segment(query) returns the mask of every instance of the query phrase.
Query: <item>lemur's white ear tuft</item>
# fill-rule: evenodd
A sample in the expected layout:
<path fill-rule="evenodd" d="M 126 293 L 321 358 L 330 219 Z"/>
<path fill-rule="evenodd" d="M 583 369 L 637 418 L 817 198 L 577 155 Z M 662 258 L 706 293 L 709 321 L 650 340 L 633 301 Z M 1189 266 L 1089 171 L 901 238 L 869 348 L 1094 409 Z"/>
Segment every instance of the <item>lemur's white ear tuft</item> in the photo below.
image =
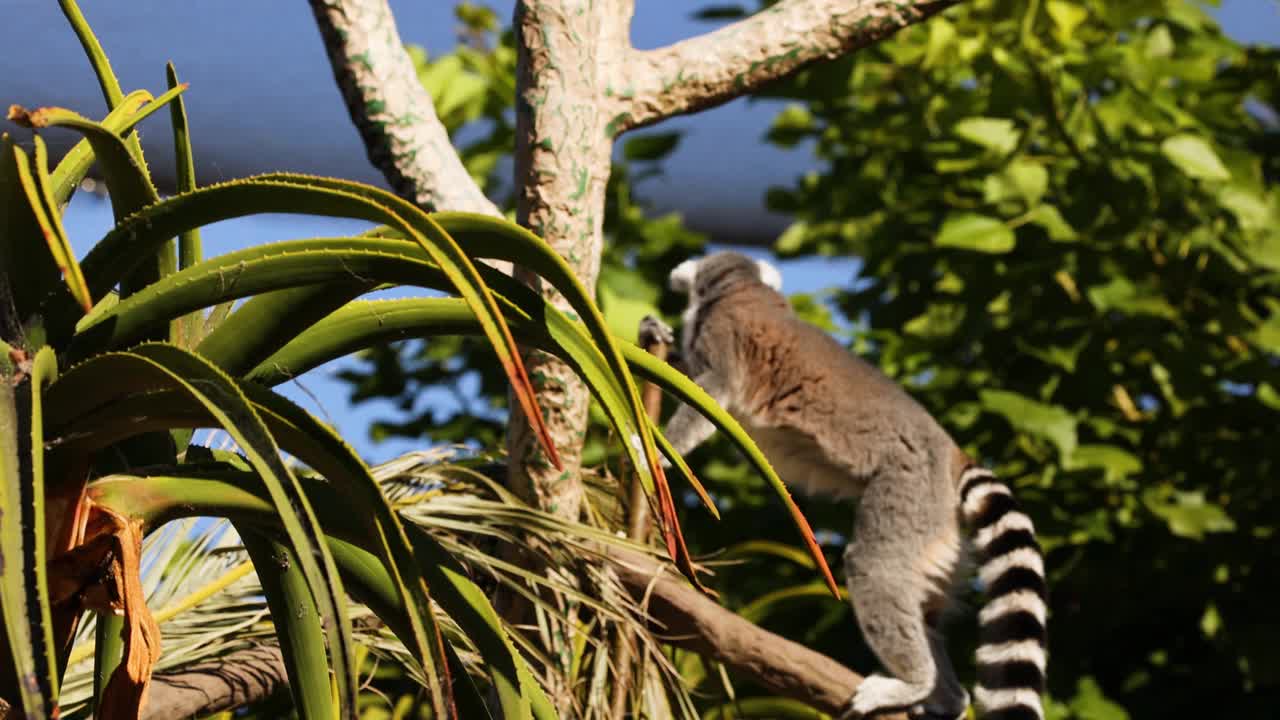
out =
<path fill-rule="evenodd" d="M 763 260 L 756 260 L 759 271 L 760 279 L 766 285 L 777 291 L 781 291 L 782 287 L 782 277 L 780 271 L 773 265 Z"/>
<path fill-rule="evenodd" d="M 669 286 L 672 291 L 687 294 L 691 292 L 696 274 L 697 270 L 698 260 L 690 259 L 681 263 L 674 268 L 669 275 Z"/>

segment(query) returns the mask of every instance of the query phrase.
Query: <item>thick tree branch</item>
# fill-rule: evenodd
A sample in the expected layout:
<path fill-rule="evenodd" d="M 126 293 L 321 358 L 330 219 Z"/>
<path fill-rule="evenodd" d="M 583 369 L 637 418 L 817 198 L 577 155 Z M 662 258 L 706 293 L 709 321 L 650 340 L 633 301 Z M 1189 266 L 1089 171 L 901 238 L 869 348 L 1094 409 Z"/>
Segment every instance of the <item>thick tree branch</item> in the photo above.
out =
<path fill-rule="evenodd" d="M 665 642 L 719 660 L 732 670 L 753 680 L 773 693 L 804 702 L 824 712 L 838 716 L 863 678 L 834 660 L 757 626 L 734 612 L 724 608 L 693 588 L 669 566 L 639 554 L 610 549 L 609 554 L 622 583 L 654 620 L 656 634 Z M 876 716 L 881 720 L 905 720 L 905 714 Z"/>
<path fill-rule="evenodd" d="M 836 661 L 757 626 L 696 591 L 668 565 L 640 554 L 611 549 L 609 553 L 621 583 L 652 617 L 655 631 L 664 642 L 714 658 L 742 676 L 748 677 L 771 692 L 803 702 L 837 716 L 862 678 Z M 219 660 L 207 661 L 178 672 L 154 676 L 144 716 L 146 720 L 200 716 L 253 703 L 287 687 L 287 676 L 278 647 L 265 645 L 233 653 Z M 880 720 L 904 720 L 905 715 L 885 715 Z"/>
<path fill-rule="evenodd" d="M 468 174 L 437 115 L 431 97 L 419 82 L 412 61 L 403 47 L 387 0 L 310 0 L 336 79 L 351 117 L 363 139 L 370 161 L 380 170 L 396 193 L 430 211 L 443 210 L 476 212 L 497 216 L 502 215 Z"/>
<path fill-rule="evenodd" d="M 922 21 L 955 4 L 955 0 L 783 0 L 772 7 L 714 31 L 652 51 L 632 51 L 630 60 L 622 65 L 622 80 L 616 84 L 616 113 L 611 129 L 618 132 L 654 123 L 671 116 L 693 112 L 729 101 L 818 61 L 832 59 L 872 44 L 903 28 Z"/>
<path fill-rule="evenodd" d="M 225 710 L 233 709 L 258 701 L 287 688 L 288 678 L 280 649 L 274 645 L 264 645 L 234 652 L 225 657 L 196 664 L 179 672 L 154 675 L 142 720 L 170 720 L 174 718 L 200 717 Z"/>

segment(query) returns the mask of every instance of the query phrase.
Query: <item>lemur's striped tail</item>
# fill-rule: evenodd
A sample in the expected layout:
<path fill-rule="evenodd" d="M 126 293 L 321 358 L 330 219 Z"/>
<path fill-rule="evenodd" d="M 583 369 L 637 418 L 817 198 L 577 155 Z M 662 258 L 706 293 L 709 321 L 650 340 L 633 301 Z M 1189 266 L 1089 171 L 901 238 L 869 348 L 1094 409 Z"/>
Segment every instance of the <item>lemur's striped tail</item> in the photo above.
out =
<path fill-rule="evenodd" d="M 983 720 L 1041 720 L 1043 716 L 1041 696 L 1044 689 L 1047 658 L 1047 589 L 1042 558 L 1030 518 L 1020 510 L 1009 488 L 989 471 L 979 467 L 969 467 L 960 476 L 961 513 L 971 530 L 978 558 L 980 579 L 986 591 L 987 601 L 979 614 L 979 646 L 977 650 L 977 683 L 975 698 Z"/>

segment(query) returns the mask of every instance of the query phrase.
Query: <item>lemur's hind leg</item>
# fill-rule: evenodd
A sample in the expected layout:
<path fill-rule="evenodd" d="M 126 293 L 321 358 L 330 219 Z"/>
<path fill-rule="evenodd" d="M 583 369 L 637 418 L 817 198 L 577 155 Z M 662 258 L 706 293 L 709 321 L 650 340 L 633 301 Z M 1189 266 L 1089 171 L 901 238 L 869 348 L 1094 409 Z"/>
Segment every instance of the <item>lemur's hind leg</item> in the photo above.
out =
<path fill-rule="evenodd" d="M 923 704 L 923 714 L 931 718 L 944 718 L 948 720 L 954 720 L 964 715 L 970 702 L 969 694 L 959 680 L 950 661 L 946 648 L 944 637 L 940 631 L 930 627 L 927 631 L 931 650 L 935 665 L 938 669 L 938 677 L 935 687 Z"/>
<path fill-rule="evenodd" d="M 901 502 L 912 502 L 898 477 L 881 477 L 872 483 L 859 505 L 853 541 L 844 553 L 850 599 L 864 639 L 890 675 L 869 675 L 857 688 L 842 718 L 861 718 L 878 711 L 909 710 L 918 714 L 939 683 L 940 673 L 925 620 L 924 605 L 937 585 L 924 571 L 922 562 L 934 541 L 937 525 L 922 521 L 916 514 L 902 512 Z"/>

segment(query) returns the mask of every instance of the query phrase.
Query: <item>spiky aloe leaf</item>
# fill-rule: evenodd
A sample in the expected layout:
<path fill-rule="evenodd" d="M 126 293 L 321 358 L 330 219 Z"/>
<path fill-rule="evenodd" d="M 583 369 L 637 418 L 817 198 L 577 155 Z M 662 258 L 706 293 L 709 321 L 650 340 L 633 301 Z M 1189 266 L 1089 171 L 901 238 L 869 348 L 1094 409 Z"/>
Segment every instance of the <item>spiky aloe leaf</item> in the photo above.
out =
<path fill-rule="evenodd" d="M 34 162 L 22 149 L 15 146 L 16 164 L 19 181 L 51 255 L 72 295 L 86 312 L 90 311 L 93 305 L 85 280 L 61 220 L 61 214 L 51 194 L 46 145 L 40 135 L 34 137 L 35 149 Z"/>
<path fill-rule="evenodd" d="M 353 303 L 321 321 L 248 373 L 248 377 L 267 385 L 276 384 L 357 349 L 388 340 L 446 334 L 475 333 L 476 327 L 463 306 L 454 299 L 411 299 Z M 809 553 L 832 593 L 838 595 L 839 590 L 808 523 L 766 458 L 739 423 L 699 386 L 679 371 L 630 342 L 618 341 L 620 351 L 632 370 L 642 378 L 655 383 L 682 402 L 698 410 L 735 444 L 751 464 L 766 480 L 782 500 L 798 529 Z M 545 328 L 528 318 L 537 317 L 547 322 L 557 314 L 552 307 L 531 312 L 507 313 L 508 321 L 520 341 L 562 357 L 564 352 Z M 521 296 L 513 292 L 510 298 L 501 294 L 503 301 Z"/>
<path fill-rule="evenodd" d="M 444 664 L 439 635 L 429 608 L 429 590 L 402 526 L 363 462 L 335 433 L 296 405 L 270 391 L 249 383 L 240 386 L 276 443 L 327 478 L 328 482 L 343 493 L 342 509 L 361 523 L 360 533 L 368 538 L 402 594 L 400 602 L 408 611 L 411 634 L 403 638 L 407 646 L 421 662 L 435 694 L 437 706 L 442 713 L 447 704 L 446 687 L 439 685 L 437 671 Z M 124 435 L 150 430 L 207 425 L 218 420 L 199 404 L 163 393 L 138 394 L 135 387 L 132 394 L 77 418 L 74 425 L 64 429 L 67 434 L 98 445 L 119 440 Z"/>
<path fill-rule="evenodd" d="M 274 435 L 298 458 L 325 477 L 341 493 L 347 507 L 354 510 L 364 524 L 363 535 L 371 538 L 370 545 L 389 574 L 402 604 L 406 610 L 412 635 L 405 642 L 422 665 L 439 715 L 443 716 L 449 688 L 440 684 L 439 671 L 446 667 L 447 659 L 442 655 L 443 641 L 430 609 L 428 582 L 422 572 L 423 562 L 417 558 L 402 524 L 363 461 L 336 433 L 295 404 L 267 390 L 246 382 L 244 390 L 271 427 Z"/>
<path fill-rule="evenodd" d="M 59 0 L 59 5 L 81 44 L 83 49 L 93 68 L 108 107 L 115 108 L 124 99 L 120 84 L 101 45 L 80 10 L 75 0 Z"/>
<path fill-rule="evenodd" d="M 113 110 L 121 104 L 124 97 L 121 86 L 100 43 L 74 0 L 59 0 L 60 7 L 76 35 L 95 73 L 109 110 Z M 127 146 L 139 163 L 143 162 L 140 142 L 136 134 L 130 134 L 126 141 Z"/>
<path fill-rule="evenodd" d="M 419 248 L 405 241 L 383 238 L 338 238 L 283 242 L 219 256 L 159 282 L 95 316 L 86 319 L 80 333 L 86 338 L 72 348 L 125 346 L 184 312 L 237 297 L 257 294 L 300 283 L 341 283 L 358 277 L 366 282 L 411 283 L 448 290 L 447 279 L 435 265 L 428 262 Z M 627 393 L 614 371 L 585 333 L 565 330 L 593 361 L 581 371 L 593 373 L 595 386 L 616 385 L 616 395 L 610 394 L 606 409 L 624 437 L 633 440 L 640 435 L 627 402 Z M 237 360 L 245 355 L 233 340 L 242 337 L 247 345 L 277 341 L 272 333 L 228 320 L 216 334 L 223 341 L 212 347 L 213 359 L 228 357 Z M 505 287 L 506 292 L 526 297 L 531 311 L 541 313 L 545 302 L 522 285 L 486 267 L 480 271 L 487 282 Z M 278 328 L 278 318 L 272 317 L 270 302 L 265 298 L 255 300 L 255 319 L 272 329 Z M 641 448 L 629 441 L 623 447 L 635 464 L 642 465 Z M 569 321 L 557 312 L 553 316 L 561 326 Z M 314 289 L 301 292 L 303 298 L 318 292 Z"/>
<path fill-rule="evenodd" d="M 177 190 L 180 194 L 196 189 L 195 165 L 185 105 L 181 97 L 176 97 L 170 107 L 170 117 L 174 140 Z M 203 257 L 201 230 L 193 227 L 178 236 L 178 268 L 182 269 L 197 264 Z M 188 348 L 195 347 L 200 338 L 204 316 L 198 313 L 192 313 L 176 321 L 171 340 L 182 340 L 178 344 Z M 166 82 L 171 92 L 183 86 L 179 81 L 174 65 L 170 62 L 166 66 Z"/>
<path fill-rule="evenodd" d="M 432 588 L 435 601 L 457 623 L 485 659 L 485 669 L 495 686 L 505 718 L 554 717 L 551 707 L 480 588 L 471 581 L 456 560 L 422 529 L 409 523 L 406 527 L 418 561 Z M 253 522 L 257 528 L 269 529 L 275 522 L 271 506 L 255 474 L 232 470 L 197 472 L 187 466 L 173 469 L 186 475 L 114 476 L 95 481 L 88 490 L 93 501 L 146 520 L 151 524 L 188 515 L 228 516 L 239 523 Z M 328 483 L 303 479 L 317 513 L 330 535 L 325 538 L 353 593 L 370 607 L 402 640 L 411 637 L 410 621 L 395 581 L 375 553 L 376 545 L 339 491 Z"/>
<path fill-rule="evenodd" d="M 5 361 L 15 363 L 0 381 L 0 569 L 0 604 L 18 699 L 27 717 L 44 718 L 56 708 L 59 682 L 48 586 L 44 496 L 44 386 L 56 378 L 56 363 L 52 350 L 43 347 L 32 359 L 15 351 Z M 17 372 L 29 375 L 26 379 L 18 377 Z M 11 348 L 3 347 L 8 356 Z"/>
<path fill-rule="evenodd" d="M 258 414 L 230 377 L 199 357 L 165 344 L 146 344 L 130 352 L 102 354 L 68 371 L 49 391 L 49 426 L 64 427 L 85 415 L 86 409 L 102 407 L 131 393 L 171 389 L 199 402 L 220 426 L 238 443 L 252 466 L 262 478 L 290 541 L 299 553 L 300 563 L 323 616 L 331 651 L 331 659 L 338 682 L 340 704 L 347 716 L 355 718 L 356 674 L 351 664 L 353 645 L 342 586 L 331 557 L 321 540 L 323 532 L 297 479 L 281 459 L 277 445 Z"/>
<path fill-rule="evenodd" d="M 92 705 L 95 711 L 102 706 L 102 699 L 110 680 L 123 660 L 124 648 L 124 633 L 126 622 L 124 615 L 112 615 L 102 614 L 97 617 L 94 632 L 93 701 Z"/>
<path fill-rule="evenodd" d="M 170 106 L 170 116 L 174 139 L 177 190 L 179 194 L 195 190 L 196 184 L 194 158 L 185 105 L 181 97 L 176 96 Z M 179 268 L 191 267 L 202 259 L 201 233 L 199 228 L 192 228 L 179 235 Z M 171 93 L 187 86 L 179 81 L 174 65 L 170 62 L 166 64 L 166 82 Z"/>
<path fill-rule="evenodd" d="M 633 421 L 641 429 L 639 434 L 647 462 L 639 463 L 637 467 L 648 489 L 655 478 L 662 475 L 652 433 L 647 430 L 642 418 L 647 417 L 639 391 L 601 312 L 568 263 L 546 243 L 526 228 L 488 216 L 471 213 L 442 212 L 431 215 L 469 254 L 477 257 L 504 260 L 527 268 L 544 278 L 564 296 L 601 350 L 625 390 Z"/>
<path fill-rule="evenodd" d="M 135 152 L 129 143 L 107 127 L 64 108 L 49 107 L 28 111 L 18 106 L 10 108 L 10 119 L 33 128 L 54 127 L 66 127 L 82 133 L 91 145 L 105 177 L 115 216 L 117 221 L 158 200 L 158 194 L 151 180 L 140 151 Z M 165 238 L 149 254 L 149 262 L 140 265 L 137 271 L 121 279 L 120 292 L 124 297 L 173 271 L 177 263 L 172 238 Z"/>
<path fill-rule="evenodd" d="M 297 334 L 338 308 L 375 287 L 373 282 L 338 282 L 290 288 L 259 294 L 246 302 L 197 344 L 199 353 L 231 374 L 240 375 L 280 348 Z"/>
<path fill-rule="evenodd" d="M 290 682 L 290 689 L 299 717 L 305 720 L 328 720 L 336 716 L 325 654 L 325 637 L 318 608 L 310 592 L 296 553 L 289 547 L 251 529 L 237 527 L 243 545 L 253 563 L 269 608 Z"/>
<path fill-rule="evenodd" d="M 0 138 L 0 270 L 8 288 L 6 306 L 0 305 L 0 317 L 5 319 L 3 330 L 11 341 L 20 325 L 29 321 L 36 312 L 41 301 L 50 293 L 59 290 L 60 274 L 46 245 L 32 205 L 28 200 L 19 178 L 20 150 L 6 132 Z M 80 316 L 82 312 L 71 298 L 64 297 L 70 317 Z"/>
<path fill-rule="evenodd" d="M 139 123 L 181 95 L 188 87 L 182 83 L 157 97 L 144 90 L 133 91 L 124 97 L 123 101 L 104 118 L 101 125 L 123 137 Z M 93 149 L 88 139 L 81 139 L 61 158 L 51 174 L 51 187 L 57 206 L 61 208 L 68 202 L 79 183 L 83 180 L 95 159 Z"/>
<path fill-rule="evenodd" d="M 326 180 L 323 184 L 305 176 L 290 176 L 290 181 L 247 179 L 204 188 L 151 205 L 115 227 L 82 262 L 91 289 L 99 285 L 111 287 L 167 238 L 192 227 L 251 214 L 266 212 L 294 213 L 362 219 L 391 226 L 421 247 L 449 278 L 452 288 L 472 307 L 500 361 L 522 409 L 552 462 L 560 468 L 559 458 L 537 406 L 535 396 L 517 349 L 474 265 L 443 230 L 416 207 L 388 193 L 374 201 L 364 185 Z"/>

